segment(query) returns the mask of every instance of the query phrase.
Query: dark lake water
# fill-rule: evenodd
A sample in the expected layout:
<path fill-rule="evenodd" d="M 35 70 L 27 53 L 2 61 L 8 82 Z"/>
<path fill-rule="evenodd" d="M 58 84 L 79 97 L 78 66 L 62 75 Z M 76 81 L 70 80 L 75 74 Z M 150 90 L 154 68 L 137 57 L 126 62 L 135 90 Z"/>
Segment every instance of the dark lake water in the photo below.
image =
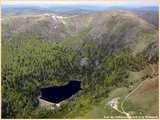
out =
<path fill-rule="evenodd" d="M 67 85 L 61 86 L 55 86 L 46 88 L 42 88 L 41 91 L 41 99 L 43 99 L 50 102 L 57 103 L 58 103 L 70 97 L 81 89 L 80 84 L 82 82 L 75 80 L 74 81 L 70 81 Z"/>

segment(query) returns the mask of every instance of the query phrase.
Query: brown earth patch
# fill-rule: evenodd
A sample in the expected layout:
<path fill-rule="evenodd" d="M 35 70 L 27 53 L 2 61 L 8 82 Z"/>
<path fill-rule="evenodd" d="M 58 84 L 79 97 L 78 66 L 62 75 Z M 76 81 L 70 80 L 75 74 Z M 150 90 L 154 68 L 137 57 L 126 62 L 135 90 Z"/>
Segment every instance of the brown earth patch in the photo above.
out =
<path fill-rule="evenodd" d="M 158 115 L 159 111 L 159 107 L 158 109 L 159 103 L 159 82 L 158 77 L 153 77 L 155 78 L 148 79 L 144 81 L 143 80 L 143 85 L 132 94 L 129 98 L 130 101 L 136 105 L 144 109 L 147 115 Z"/>

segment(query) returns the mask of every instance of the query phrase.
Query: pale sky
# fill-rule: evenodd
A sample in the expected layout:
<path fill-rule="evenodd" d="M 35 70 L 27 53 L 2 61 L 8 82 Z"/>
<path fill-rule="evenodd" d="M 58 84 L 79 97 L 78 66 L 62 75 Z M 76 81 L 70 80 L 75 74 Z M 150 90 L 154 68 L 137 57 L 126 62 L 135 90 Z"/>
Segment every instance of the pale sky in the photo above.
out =
<path fill-rule="evenodd" d="M 102 0 L 97 1 L 99 0 L 95 1 L 97 0 L 91 0 L 85 1 L 87 0 L 83 1 L 85 0 L 79 0 L 75 1 L 77 0 L 71 1 L 67 0 L 63 1 L 59 1 L 55 0 L 49 1 L 45 0 L 47 1 L 42 0 L 44 1 L 28 1 L 30 0 L 26 1 L 25 0 L 21 1 L 15 0 L 13 1 L 3 1 L 3 4 L 23 4 L 21 3 L 26 4 L 43 4 L 41 5 L 46 4 L 63 4 L 61 5 L 65 4 L 63 5 L 72 4 L 96 4 L 100 3 L 103 4 L 103 3 L 111 5 L 126 5 L 131 4 L 135 5 L 148 6 L 158 5 L 158 0 L 113 0 L 103 1 L 104 0 L 100 1 Z"/>

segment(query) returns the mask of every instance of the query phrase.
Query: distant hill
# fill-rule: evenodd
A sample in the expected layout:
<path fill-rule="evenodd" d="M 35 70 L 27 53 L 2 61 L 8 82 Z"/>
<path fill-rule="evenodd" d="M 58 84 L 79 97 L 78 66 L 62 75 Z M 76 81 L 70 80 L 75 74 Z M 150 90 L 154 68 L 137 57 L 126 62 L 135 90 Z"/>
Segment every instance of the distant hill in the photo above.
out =
<path fill-rule="evenodd" d="M 82 32 L 88 29 L 83 39 L 86 40 L 90 40 L 96 42 L 101 46 L 105 46 L 108 51 L 116 50 L 116 49 L 124 47 L 129 47 L 134 49 L 136 48 L 135 52 L 141 51 L 156 39 L 151 38 L 157 38 L 158 33 L 156 27 L 145 19 L 142 18 L 146 16 L 148 19 L 147 15 L 143 15 L 141 13 L 135 14 L 137 13 L 125 10 L 103 10 L 105 11 L 100 11 L 92 13 L 87 13 L 79 15 L 68 16 L 60 15 L 53 13 L 42 14 L 32 15 L 20 15 L 7 17 L 3 17 L 2 22 L 2 29 L 3 27 L 2 35 L 4 39 L 14 39 L 14 37 L 26 37 L 32 35 L 39 36 L 42 40 L 57 41 L 63 41 L 65 38 L 77 35 Z M 140 14 L 143 17 L 139 17 Z"/>

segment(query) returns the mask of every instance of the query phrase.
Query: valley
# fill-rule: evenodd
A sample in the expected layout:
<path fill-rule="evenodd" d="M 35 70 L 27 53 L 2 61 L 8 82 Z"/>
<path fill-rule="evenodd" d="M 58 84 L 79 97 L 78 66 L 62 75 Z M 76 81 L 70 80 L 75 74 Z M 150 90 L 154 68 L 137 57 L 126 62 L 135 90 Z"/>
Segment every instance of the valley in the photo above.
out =
<path fill-rule="evenodd" d="M 69 9 L 65 7 L 59 8 L 49 7 L 44 9 L 31 6 L 28 9 L 27 5 L 25 9 L 15 7 L 11 12 L 5 13 L 2 17 L 2 84 L 2 118 L 93 118 L 114 118 L 118 117 L 125 118 L 135 118 L 152 117 L 157 118 L 159 114 L 158 111 L 159 98 L 158 65 L 159 61 L 158 30 L 157 15 L 155 9 L 144 8 L 124 9 L 114 9 L 90 10 L 86 10 L 84 6 L 80 9 Z M 76 85 L 70 85 L 76 80 L 80 82 Z M 11 10 L 4 6 L 4 12 Z"/>

